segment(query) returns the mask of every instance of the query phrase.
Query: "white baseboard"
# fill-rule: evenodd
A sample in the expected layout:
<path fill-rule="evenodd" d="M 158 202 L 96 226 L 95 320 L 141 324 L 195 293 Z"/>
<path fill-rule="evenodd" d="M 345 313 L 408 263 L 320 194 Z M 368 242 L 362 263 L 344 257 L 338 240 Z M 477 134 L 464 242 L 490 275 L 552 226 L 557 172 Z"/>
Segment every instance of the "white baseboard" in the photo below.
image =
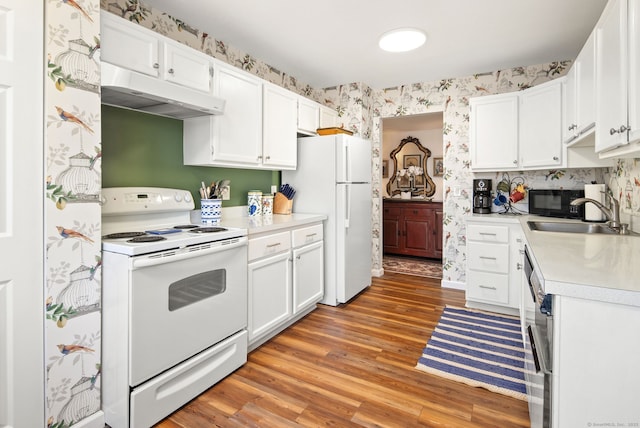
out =
<path fill-rule="evenodd" d="M 101 410 L 78 422 L 73 424 L 74 428 L 105 428 L 105 421 L 104 414 L 102 410 Z"/>
<path fill-rule="evenodd" d="M 372 269 L 371 274 L 374 277 L 380 277 L 384 275 L 384 269 L 382 268 L 378 269 Z"/>
<path fill-rule="evenodd" d="M 441 282 L 441 287 L 444 288 L 448 288 L 462 290 L 466 290 L 466 283 L 453 281 L 448 281 L 443 279 Z"/>

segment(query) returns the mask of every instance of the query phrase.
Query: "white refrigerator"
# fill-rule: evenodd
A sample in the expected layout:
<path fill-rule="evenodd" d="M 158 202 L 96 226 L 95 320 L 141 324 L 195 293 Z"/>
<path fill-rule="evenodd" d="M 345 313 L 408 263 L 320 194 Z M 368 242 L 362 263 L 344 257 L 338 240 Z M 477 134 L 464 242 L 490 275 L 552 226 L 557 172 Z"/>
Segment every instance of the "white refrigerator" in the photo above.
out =
<path fill-rule="evenodd" d="M 327 215 L 324 237 L 325 289 L 324 297 L 321 303 L 334 306 L 348 301 L 371 284 L 372 225 L 371 220 L 372 193 L 371 188 L 371 144 L 367 140 L 342 134 L 336 135 L 298 138 L 297 169 L 293 171 L 282 171 L 282 184 L 289 183 L 296 191 L 293 203 L 293 211 L 299 213 L 322 213 Z"/>

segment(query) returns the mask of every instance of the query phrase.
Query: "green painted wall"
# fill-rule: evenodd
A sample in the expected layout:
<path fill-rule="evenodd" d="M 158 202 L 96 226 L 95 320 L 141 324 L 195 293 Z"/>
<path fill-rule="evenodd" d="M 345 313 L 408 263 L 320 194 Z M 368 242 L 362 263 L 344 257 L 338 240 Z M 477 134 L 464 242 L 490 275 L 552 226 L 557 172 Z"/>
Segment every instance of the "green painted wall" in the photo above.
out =
<path fill-rule="evenodd" d="M 270 192 L 270 185 L 280 185 L 280 172 L 242 169 L 207 167 L 184 166 L 182 152 L 182 121 L 103 105 L 102 110 L 102 187 L 147 186 L 177 188 L 190 190 L 196 202 L 196 208 L 199 208 L 199 189 L 201 181 L 209 184 L 212 180 L 231 179 L 231 191 L 230 200 L 223 202 L 223 206 L 238 206 L 247 204 L 247 190 L 260 190 L 264 193 Z"/>

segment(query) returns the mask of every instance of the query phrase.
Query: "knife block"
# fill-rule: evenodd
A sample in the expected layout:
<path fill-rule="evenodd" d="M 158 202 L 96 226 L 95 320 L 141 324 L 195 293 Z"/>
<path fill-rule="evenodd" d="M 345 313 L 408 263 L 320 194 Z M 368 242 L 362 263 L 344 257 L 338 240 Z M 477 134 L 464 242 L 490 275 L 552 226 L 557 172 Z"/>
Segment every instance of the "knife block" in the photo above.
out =
<path fill-rule="evenodd" d="M 278 191 L 275 195 L 273 205 L 273 214 L 284 214 L 286 215 L 291 214 L 292 210 L 293 200 L 288 198 Z"/>

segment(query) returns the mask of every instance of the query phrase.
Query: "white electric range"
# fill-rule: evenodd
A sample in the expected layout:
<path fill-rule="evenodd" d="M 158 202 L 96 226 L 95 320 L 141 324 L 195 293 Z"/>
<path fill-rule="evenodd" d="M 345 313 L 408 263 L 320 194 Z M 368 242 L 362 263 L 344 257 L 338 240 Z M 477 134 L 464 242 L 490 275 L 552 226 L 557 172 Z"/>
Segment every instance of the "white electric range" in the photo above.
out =
<path fill-rule="evenodd" d="M 187 190 L 144 187 L 130 188 L 106 188 L 102 190 L 103 264 L 103 356 L 102 375 L 103 405 L 106 423 L 114 428 L 150 426 L 165 417 L 245 363 L 247 356 L 247 229 L 191 224 L 190 217 L 195 203 Z"/>

